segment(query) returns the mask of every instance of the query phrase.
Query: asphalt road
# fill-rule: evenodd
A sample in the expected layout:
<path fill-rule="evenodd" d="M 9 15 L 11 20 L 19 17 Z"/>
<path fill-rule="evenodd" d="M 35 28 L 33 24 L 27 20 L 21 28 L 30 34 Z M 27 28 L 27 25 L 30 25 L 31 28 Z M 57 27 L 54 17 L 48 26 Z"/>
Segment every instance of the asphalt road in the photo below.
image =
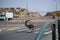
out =
<path fill-rule="evenodd" d="M 24 28 L 21 32 L 20 30 L 18 31 L 19 30 L 9 31 L 4 31 L 0 32 L 0 40 L 34 40 L 36 36 L 39 31 L 39 30 L 35 32 L 31 33 L 29 31 L 28 32 L 26 28 L 24 31 Z M 43 35 L 42 36 L 41 40 L 52 40 L 52 36 L 51 33 L 47 34 L 46 33 Z M 38 27 L 37 25 L 36 29 L 41 28 L 41 26 L 45 23 L 38 23 Z M 0 25 L 2 23 L 2 25 L 10 24 L 11 23 L 2 22 L 0 22 Z M 46 27 L 49 29 L 50 29 L 50 30 L 47 31 L 49 32 L 51 30 L 51 28 L 50 27 Z M 16 24 L 20 24 L 18 23 L 13 23 Z M 13 24 L 12 22 L 11 24 Z M 47 32 L 46 30 L 45 33 L 46 32 Z"/>
<path fill-rule="evenodd" d="M 0 40 L 34 40 L 37 34 L 38 33 L 32 33 L 25 31 L 21 31 L 19 32 L 15 30 L 16 31 L 12 31 L 0 32 Z M 50 34 L 44 35 L 43 34 L 41 40 L 52 40 L 52 38 L 51 33 Z"/>

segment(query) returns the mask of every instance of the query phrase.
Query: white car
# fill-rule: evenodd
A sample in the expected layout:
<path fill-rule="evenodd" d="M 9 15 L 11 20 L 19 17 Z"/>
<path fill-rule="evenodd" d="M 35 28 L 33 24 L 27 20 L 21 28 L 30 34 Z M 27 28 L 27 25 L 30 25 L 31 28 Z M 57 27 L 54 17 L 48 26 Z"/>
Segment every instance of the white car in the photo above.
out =
<path fill-rule="evenodd" d="M 1 13 L 0 14 L 0 19 L 1 21 L 6 20 L 11 20 L 13 17 L 13 13 L 11 12 L 3 12 Z"/>
<path fill-rule="evenodd" d="M 0 13 L 0 21 L 5 20 L 5 14 L 4 13 Z"/>

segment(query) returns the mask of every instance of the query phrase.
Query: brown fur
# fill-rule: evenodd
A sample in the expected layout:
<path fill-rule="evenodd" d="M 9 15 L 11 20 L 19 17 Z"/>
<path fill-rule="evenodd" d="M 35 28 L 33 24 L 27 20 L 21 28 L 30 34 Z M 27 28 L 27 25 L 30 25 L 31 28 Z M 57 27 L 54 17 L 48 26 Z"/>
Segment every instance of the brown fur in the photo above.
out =
<path fill-rule="evenodd" d="M 25 27 L 26 25 L 28 29 L 29 28 L 31 31 L 32 33 L 34 30 L 34 25 L 32 24 L 27 25 L 27 22 L 31 20 L 27 20 L 26 22 L 25 20 Z"/>

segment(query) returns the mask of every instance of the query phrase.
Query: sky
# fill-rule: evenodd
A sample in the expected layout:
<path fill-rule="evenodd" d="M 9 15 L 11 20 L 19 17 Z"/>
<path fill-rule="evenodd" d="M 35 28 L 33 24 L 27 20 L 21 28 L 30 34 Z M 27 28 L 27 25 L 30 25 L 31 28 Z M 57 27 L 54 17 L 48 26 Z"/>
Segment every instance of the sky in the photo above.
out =
<path fill-rule="evenodd" d="M 31 11 L 35 11 L 38 12 L 36 11 L 41 12 L 41 15 L 43 15 L 47 12 L 53 11 L 60 10 L 60 0 L 0 0 L 0 8 L 5 7 L 12 7 L 16 8 L 17 7 L 26 8 Z M 56 7 L 56 5 L 57 5 L 57 6 Z M 56 10 L 56 8 L 57 8 L 57 9 Z"/>

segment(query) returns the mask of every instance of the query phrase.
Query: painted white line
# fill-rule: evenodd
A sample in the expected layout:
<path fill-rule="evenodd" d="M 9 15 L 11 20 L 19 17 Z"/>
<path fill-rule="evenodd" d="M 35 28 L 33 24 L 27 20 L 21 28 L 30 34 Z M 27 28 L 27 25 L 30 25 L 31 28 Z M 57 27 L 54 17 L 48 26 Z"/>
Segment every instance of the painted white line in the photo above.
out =
<path fill-rule="evenodd" d="M 50 29 L 46 29 L 44 30 L 47 31 L 42 34 L 47 34 L 52 33 L 52 30 Z M 20 30 L 16 30 L 19 31 L 32 31 L 27 28 L 23 28 Z M 33 33 L 38 33 L 41 28 L 36 28 L 38 29 L 35 29 Z M 57 29 L 56 30 L 57 32 Z"/>
<path fill-rule="evenodd" d="M 38 31 L 42 28 L 37 28 L 39 29 L 35 29 L 35 31 Z M 47 31 L 52 29 L 46 29 L 43 31 Z"/>
<path fill-rule="evenodd" d="M 1 29 L 0 32 L 2 31 Z"/>
<path fill-rule="evenodd" d="M 30 30 L 28 28 L 21 28 L 16 31 L 21 31 Z M 42 28 L 38 28 L 33 31 L 38 31 Z M 51 29 L 45 29 L 45 31 L 49 30 Z"/>
<path fill-rule="evenodd" d="M 48 34 L 52 32 L 53 31 L 49 31 L 47 32 L 42 33 L 44 34 Z M 33 33 L 38 33 L 40 31 L 37 31 Z"/>
<path fill-rule="evenodd" d="M 19 31 L 26 31 L 30 29 L 23 29 L 21 30 L 16 30 Z"/>
<path fill-rule="evenodd" d="M 48 34 L 53 32 L 52 31 L 47 31 L 47 30 L 49 29 L 44 30 L 46 31 L 48 32 L 46 32 L 42 33 L 44 34 Z M 33 33 L 38 33 L 40 31 L 37 31 Z M 56 30 L 57 32 L 57 29 Z"/>
<path fill-rule="evenodd" d="M 33 33 L 38 33 L 40 31 L 37 31 Z"/>
<path fill-rule="evenodd" d="M 47 31 L 49 32 L 45 32 L 44 34 L 48 34 L 53 32 L 51 31 Z"/>
<path fill-rule="evenodd" d="M 17 29 L 18 32 L 23 31 L 27 31 L 29 32 L 32 31 L 27 28 L 24 29 L 18 30 Z M 40 28 L 36 29 L 35 29 L 33 33 L 38 33 L 40 29 Z M 44 30 L 49 32 L 47 32 L 43 34 L 48 34 L 52 32 L 52 31 L 47 31 L 49 30 L 51 29 L 46 29 Z"/>

